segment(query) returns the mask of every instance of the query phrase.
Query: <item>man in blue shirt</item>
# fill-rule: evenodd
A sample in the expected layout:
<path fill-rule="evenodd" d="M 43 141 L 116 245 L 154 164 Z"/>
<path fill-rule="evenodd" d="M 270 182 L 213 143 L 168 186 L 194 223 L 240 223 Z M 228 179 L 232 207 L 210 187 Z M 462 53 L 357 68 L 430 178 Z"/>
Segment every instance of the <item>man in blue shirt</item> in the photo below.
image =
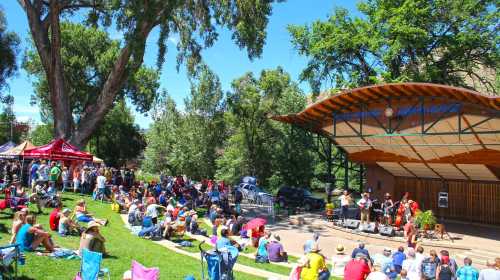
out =
<path fill-rule="evenodd" d="M 458 269 L 457 273 L 456 271 L 456 276 L 461 280 L 478 280 L 479 276 L 479 273 L 477 269 L 471 266 L 472 262 L 473 261 L 469 258 L 467 256 L 464 260 L 464 266 Z"/>
<path fill-rule="evenodd" d="M 361 253 L 366 256 L 368 260 L 371 260 L 371 258 L 367 249 L 365 249 L 365 244 L 363 243 L 359 243 L 358 247 L 354 249 L 351 255 L 351 258 L 354 259 L 358 253 Z"/>
<path fill-rule="evenodd" d="M 406 255 L 404 253 L 404 247 L 400 246 L 398 249 L 398 251 L 393 254 L 393 263 L 395 270 L 398 274 L 401 272 L 402 266 L 403 261 L 406 259 Z"/>

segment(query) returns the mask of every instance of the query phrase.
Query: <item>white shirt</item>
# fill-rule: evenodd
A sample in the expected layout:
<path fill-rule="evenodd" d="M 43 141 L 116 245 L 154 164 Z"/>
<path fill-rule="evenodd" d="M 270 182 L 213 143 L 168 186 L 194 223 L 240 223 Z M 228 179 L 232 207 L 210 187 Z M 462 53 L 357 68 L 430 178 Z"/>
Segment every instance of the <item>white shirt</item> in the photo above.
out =
<path fill-rule="evenodd" d="M 340 196 L 341 206 L 348 206 L 350 203 L 348 196 L 349 197 L 348 195 L 342 195 Z"/>
<path fill-rule="evenodd" d="M 159 207 L 159 205 L 155 204 L 151 204 L 147 206 L 146 211 L 146 216 L 151 216 L 149 217 L 154 218 L 158 217 L 158 212 L 157 207 Z"/>
<path fill-rule="evenodd" d="M 488 268 L 480 271 L 478 280 L 500 280 L 500 270 L 496 270 L 492 268 Z"/>
<path fill-rule="evenodd" d="M 375 272 L 371 272 L 366 279 L 367 280 L 389 280 L 388 276 L 385 274 L 379 271 L 373 271 Z"/>
<path fill-rule="evenodd" d="M 97 188 L 102 189 L 104 189 L 105 188 L 106 178 L 105 176 L 101 175 L 100 174 L 97 178 Z"/>
<path fill-rule="evenodd" d="M 348 255 L 334 255 L 332 258 L 332 275 L 334 276 L 338 276 L 342 277 L 344 274 L 344 269 L 347 264 L 351 259 L 352 258 Z"/>
<path fill-rule="evenodd" d="M 135 212 L 138 208 L 138 207 L 135 203 L 131 205 L 130 205 L 128 213 L 130 214 Z"/>
<path fill-rule="evenodd" d="M 407 276 L 409 280 L 420 280 L 421 278 L 421 273 L 419 264 L 417 260 L 415 259 L 407 259 L 403 261 L 402 268 L 406 270 L 407 272 Z"/>
<path fill-rule="evenodd" d="M 365 209 L 369 209 L 370 208 L 372 203 L 370 199 L 369 198 L 367 199 L 363 198 L 358 202 L 358 206 Z"/>

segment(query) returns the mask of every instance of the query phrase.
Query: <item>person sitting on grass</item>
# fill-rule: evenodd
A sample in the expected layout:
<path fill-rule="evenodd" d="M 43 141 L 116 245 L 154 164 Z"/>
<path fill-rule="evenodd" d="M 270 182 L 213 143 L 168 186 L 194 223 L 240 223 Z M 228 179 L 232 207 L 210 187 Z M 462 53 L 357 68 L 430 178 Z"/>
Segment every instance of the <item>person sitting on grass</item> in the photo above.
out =
<path fill-rule="evenodd" d="M 93 220 L 88 223 L 88 228 L 83 232 L 80 240 L 80 244 L 79 249 L 77 254 L 81 256 L 83 249 L 86 249 L 90 251 L 101 253 L 104 255 L 106 254 L 105 245 L 105 238 L 101 234 L 99 229 L 101 225 Z"/>
<path fill-rule="evenodd" d="M 58 224 L 58 232 L 61 236 L 72 235 L 80 235 L 81 229 L 79 225 L 70 218 L 71 211 L 67 208 L 65 208 L 60 214 L 60 218 Z"/>
<path fill-rule="evenodd" d="M 43 244 L 47 252 L 53 252 L 54 248 L 54 243 L 52 242 L 50 234 L 44 231 L 40 224 L 36 224 L 36 217 L 32 215 L 27 215 L 25 224 L 23 224 L 17 233 L 16 238 L 16 245 L 17 243 L 22 251 L 33 251 L 37 249 L 40 244 Z"/>
<path fill-rule="evenodd" d="M 314 242 L 309 249 L 309 253 L 305 256 L 307 260 L 306 263 L 302 268 L 301 275 L 300 274 L 302 280 L 328 280 L 330 277 L 330 273 L 326 265 L 325 258 L 321 253 L 320 255 L 320 250 L 319 246 L 317 242 Z"/>
<path fill-rule="evenodd" d="M 101 219 L 95 218 L 87 211 L 85 199 L 84 201 L 83 199 L 78 201 L 76 206 L 75 209 L 76 218 L 78 222 L 88 223 L 92 221 L 94 221 L 100 224 L 105 226 L 107 224 L 107 220 L 105 219 Z"/>
<path fill-rule="evenodd" d="M 256 262 L 265 263 L 269 262 L 267 250 L 267 246 L 271 238 L 271 232 L 267 231 L 266 231 L 264 236 L 261 238 L 260 238 L 255 260 Z"/>
<path fill-rule="evenodd" d="M 26 222 L 26 218 L 28 211 L 28 209 L 27 208 L 23 208 L 22 210 L 16 212 L 14 215 L 12 226 L 12 235 L 10 240 L 10 244 L 14 244 L 16 241 L 16 236 L 19 230 Z"/>
<path fill-rule="evenodd" d="M 52 209 L 54 210 L 50 213 L 49 218 L 49 226 L 52 231 L 58 231 L 58 227 L 60 218 L 60 208 L 55 207 L 57 208 Z"/>
<path fill-rule="evenodd" d="M 287 254 L 284 250 L 283 246 L 280 242 L 280 236 L 276 234 L 274 234 L 270 241 L 267 245 L 267 249 L 268 257 L 270 262 L 287 262 L 288 258 Z"/>
<path fill-rule="evenodd" d="M 219 250 L 225 247 L 230 246 L 231 246 L 231 242 L 229 238 L 228 237 L 228 230 L 227 228 L 223 228 L 221 231 L 221 237 L 218 238 L 216 244 L 216 249 Z"/>

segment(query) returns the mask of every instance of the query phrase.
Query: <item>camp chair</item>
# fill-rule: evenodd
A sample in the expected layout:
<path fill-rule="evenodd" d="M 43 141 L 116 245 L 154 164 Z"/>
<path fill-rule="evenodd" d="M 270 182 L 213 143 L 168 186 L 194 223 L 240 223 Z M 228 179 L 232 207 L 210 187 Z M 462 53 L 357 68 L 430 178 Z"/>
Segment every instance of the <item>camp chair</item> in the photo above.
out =
<path fill-rule="evenodd" d="M 156 280 L 160 279 L 160 272 L 159 268 L 155 267 L 151 268 L 147 268 L 138 262 L 134 260 L 132 262 L 132 270 L 131 268 L 132 279 L 137 280 Z"/>
<path fill-rule="evenodd" d="M 13 245 L 9 245 L 0 247 L 0 265 L 1 269 L 0 273 L 0 277 L 4 276 L 8 276 L 8 279 L 17 279 L 18 265 L 18 261 L 21 255 L 18 243 Z M 13 269 L 11 273 L 10 268 L 13 265 Z M 12 277 L 12 273 L 15 275 Z"/>
<path fill-rule="evenodd" d="M 98 280 L 102 276 L 107 275 L 107 279 L 110 280 L 110 273 L 108 269 L 100 267 L 102 260 L 102 254 L 97 252 L 90 251 L 86 249 L 82 249 L 82 258 L 80 271 L 74 280 Z"/>

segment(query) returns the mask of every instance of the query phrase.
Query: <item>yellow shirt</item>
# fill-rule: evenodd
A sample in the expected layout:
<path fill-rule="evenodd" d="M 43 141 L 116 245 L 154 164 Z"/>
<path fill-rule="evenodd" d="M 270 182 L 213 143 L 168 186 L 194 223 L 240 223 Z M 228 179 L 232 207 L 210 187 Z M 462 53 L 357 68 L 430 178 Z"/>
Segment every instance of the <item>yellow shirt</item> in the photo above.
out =
<path fill-rule="evenodd" d="M 302 269 L 301 274 L 301 280 L 316 280 L 318 279 L 320 270 L 322 270 L 326 268 L 326 266 L 324 258 L 322 255 L 315 253 L 308 253 L 307 256 L 309 264 L 308 266 L 304 266 Z"/>

